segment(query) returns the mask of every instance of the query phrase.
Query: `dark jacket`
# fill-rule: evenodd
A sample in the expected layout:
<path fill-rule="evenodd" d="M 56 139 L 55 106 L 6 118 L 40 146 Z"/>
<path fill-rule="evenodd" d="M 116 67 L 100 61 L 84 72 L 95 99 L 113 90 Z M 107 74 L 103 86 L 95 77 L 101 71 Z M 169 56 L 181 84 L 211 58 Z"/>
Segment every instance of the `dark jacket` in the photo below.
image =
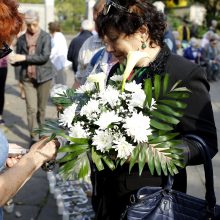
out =
<path fill-rule="evenodd" d="M 182 81 L 181 86 L 187 87 L 191 92 L 190 98 L 186 99 L 188 105 L 183 117 L 178 125 L 176 129 L 181 135 L 183 137 L 188 134 L 193 134 L 199 136 L 205 141 L 209 148 L 210 153 L 212 157 L 218 152 L 216 130 L 209 92 L 209 85 L 206 79 L 206 75 L 203 68 L 177 55 L 171 53 L 167 46 L 164 46 L 154 62 L 150 63 L 150 67 L 146 67 L 146 72 L 139 77 L 135 79 L 137 83 L 143 83 L 144 79 L 148 76 L 152 77 L 156 74 L 161 74 L 168 73 L 170 76 L 169 85 L 170 89 L 176 82 L 180 80 Z M 97 215 L 96 220 L 120 220 L 120 215 L 129 203 L 130 195 L 136 192 L 140 188 L 144 186 L 158 186 L 163 185 L 166 181 L 166 177 L 159 177 L 151 175 L 147 166 L 146 165 L 140 177 L 138 173 L 138 166 L 134 166 L 130 174 L 128 164 L 124 164 L 123 167 L 118 167 L 116 170 L 112 171 L 106 169 L 100 172 L 95 176 L 97 185 L 96 189 L 97 197 L 93 196 L 93 201 Z M 189 149 L 189 159 L 188 164 L 198 164 L 203 163 L 203 161 L 196 145 L 197 143 L 185 138 L 182 146 Z M 173 189 L 185 192 L 186 190 L 186 172 L 183 168 L 175 177 Z M 114 73 L 117 66 L 114 66 L 110 73 L 110 77 Z"/>
<path fill-rule="evenodd" d="M 28 55 L 27 41 L 26 40 L 25 34 L 18 38 L 16 48 L 16 53 L 21 54 L 25 54 L 26 56 L 26 61 L 17 63 L 15 64 L 16 68 L 16 70 L 19 74 L 20 75 L 20 79 L 22 80 L 26 77 L 27 69 L 28 65 L 35 65 L 36 67 L 36 77 L 37 83 L 41 83 L 51 79 L 53 78 L 54 73 L 52 64 L 50 60 L 51 46 L 51 38 L 49 34 L 42 30 L 41 31 L 37 41 L 36 51 L 34 55 Z"/>
<path fill-rule="evenodd" d="M 75 73 L 77 71 L 78 61 L 78 57 L 79 51 L 82 45 L 86 40 L 88 38 L 93 35 L 92 34 L 90 31 L 84 30 L 82 31 L 81 31 L 79 35 L 74 38 L 71 42 L 68 50 L 67 59 L 72 62 L 72 68 Z"/>

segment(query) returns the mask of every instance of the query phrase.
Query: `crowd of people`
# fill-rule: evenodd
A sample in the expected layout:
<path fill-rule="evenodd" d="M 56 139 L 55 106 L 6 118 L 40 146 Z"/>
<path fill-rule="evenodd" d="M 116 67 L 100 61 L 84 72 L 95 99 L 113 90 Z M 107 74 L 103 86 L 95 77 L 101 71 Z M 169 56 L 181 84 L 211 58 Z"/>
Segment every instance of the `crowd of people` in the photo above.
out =
<path fill-rule="evenodd" d="M 0 5 L 0 44 L 1 48 L 0 71 L 0 124 L 6 123 L 3 117 L 4 99 L 4 90 L 7 74 L 7 66 L 9 62 L 14 66 L 16 75 L 24 90 L 27 113 L 28 128 L 31 140 L 29 153 L 21 158 L 15 158 L 11 168 L 0 176 L 0 191 L 1 205 L 14 195 L 17 191 L 43 163 L 54 157 L 56 153 L 57 141 L 47 142 L 45 138 L 38 137 L 33 129 L 41 126 L 45 120 L 45 112 L 50 90 L 53 84 L 66 84 L 67 69 L 71 64 L 75 80 L 72 87 L 76 88 L 85 83 L 89 74 L 93 74 L 103 71 L 109 76 L 113 75 L 119 64 L 124 62 L 129 51 L 140 50 L 148 53 L 148 57 L 141 60 L 137 64 L 136 68 L 146 68 L 146 73 L 133 79 L 138 83 L 143 83 L 146 77 L 152 77 L 156 74 L 163 74 L 166 70 L 170 75 L 172 85 L 178 80 L 182 80 L 185 86 L 191 90 L 192 94 L 188 101 L 188 108 L 176 131 L 180 133 L 185 140 L 179 145 L 185 151 L 186 165 L 191 165 L 204 163 L 197 147 L 201 142 L 187 138 L 187 134 L 193 134 L 204 140 L 208 146 L 212 157 L 217 153 L 217 138 L 215 125 L 209 93 L 209 86 L 208 81 L 217 81 L 220 77 L 220 37 L 217 32 L 217 23 L 213 21 L 210 27 L 201 39 L 196 38 L 195 29 L 191 29 L 187 20 L 183 19 L 182 25 L 175 31 L 167 26 L 164 14 L 155 6 L 143 0 L 138 1 L 128 0 L 120 1 L 112 0 L 98 0 L 94 6 L 94 22 L 86 20 L 82 21 L 80 32 L 71 42 L 68 48 L 66 38 L 62 33 L 58 22 L 49 22 L 48 27 L 49 33 L 41 29 L 39 25 L 39 13 L 30 9 L 23 15 L 17 11 L 18 6 L 16 0 L 1 0 Z M 96 213 L 96 220 L 110 219 L 120 219 L 120 215 L 128 204 L 131 193 L 150 182 L 155 186 L 163 185 L 164 181 L 161 177 L 150 176 L 149 171 L 145 177 L 139 176 L 136 168 L 129 176 L 126 163 L 123 167 L 114 171 L 106 170 L 102 172 L 91 172 L 92 185 L 96 188 L 93 192 L 93 207 Z M 186 192 L 186 172 L 184 168 L 179 174 L 175 176 L 174 188 Z M 15 172 L 21 176 L 16 186 L 9 193 L 4 184 L 10 181 Z M 5 152 L 5 156 L 1 159 L 1 166 L 5 163 L 7 156 L 7 141 L 0 136 L 1 146 L 0 152 Z M 8 45 L 12 44 L 11 36 L 17 38 L 14 44 L 14 52 L 8 55 L 11 51 Z M 26 166 L 26 160 L 34 157 L 32 166 Z M 5 31 L 8 27 L 13 25 L 10 32 Z M 6 22 L 8 18 L 15 23 Z M 18 16 L 14 16 L 14 9 Z M 5 10 L 8 10 L 6 19 Z"/>

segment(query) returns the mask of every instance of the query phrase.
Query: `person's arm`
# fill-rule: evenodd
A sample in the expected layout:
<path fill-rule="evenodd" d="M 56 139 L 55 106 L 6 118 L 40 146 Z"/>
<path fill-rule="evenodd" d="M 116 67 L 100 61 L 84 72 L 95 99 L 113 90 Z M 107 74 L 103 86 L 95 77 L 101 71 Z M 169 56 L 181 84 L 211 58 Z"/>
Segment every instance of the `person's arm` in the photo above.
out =
<path fill-rule="evenodd" d="M 31 55 L 21 54 L 20 53 L 20 41 L 18 41 L 18 46 L 17 53 L 10 57 L 10 63 L 14 64 L 24 62 L 28 64 L 36 65 L 40 65 L 44 64 L 50 59 L 51 49 L 51 38 L 49 34 L 45 34 L 44 36 L 40 36 L 41 38 L 41 40 L 39 44 L 40 46 L 40 53 Z"/>
<path fill-rule="evenodd" d="M 4 205 L 10 198 L 14 196 L 21 187 L 29 180 L 36 170 L 40 168 L 43 164 L 45 162 L 55 157 L 57 148 L 56 145 L 55 141 L 53 141 L 47 142 L 49 138 L 44 138 L 32 146 L 29 152 L 25 155 L 13 166 L 0 175 L 0 206 Z"/>

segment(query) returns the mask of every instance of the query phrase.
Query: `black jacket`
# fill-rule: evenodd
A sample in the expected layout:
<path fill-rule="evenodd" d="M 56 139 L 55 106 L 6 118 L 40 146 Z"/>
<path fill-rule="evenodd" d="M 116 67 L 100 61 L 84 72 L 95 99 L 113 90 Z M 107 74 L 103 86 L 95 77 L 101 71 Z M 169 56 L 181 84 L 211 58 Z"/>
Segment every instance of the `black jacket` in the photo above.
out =
<path fill-rule="evenodd" d="M 41 31 L 37 41 L 36 51 L 34 55 L 28 55 L 27 41 L 26 40 L 25 34 L 19 37 L 17 41 L 16 49 L 16 53 L 26 55 L 26 61 L 17 63 L 15 64 L 16 68 L 16 72 L 20 75 L 20 80 L 23 80 L 26 76 L 28 64 L 37 66 L 36 67 L 36 73 L 37 73 L 36 77 L 37 83 L 41 83 L 51 79 L 53 78 L 54 73 L 52 64 L 50 60 L 51 46 L 51 38 L 49 34 L 42 30 Z"/>
<path fill-rule="evenodd" d="M 184 116 L 176 129 L 183 137 L 188 134 L 193 134 L 202 138 L 208 146 L 212 157 L 218 152 L 216 130 L 209 92 L 209 85 L 206 79 L 206 75 L 203 69 L 199 66 L 177 55 L 171 53 L 167 46 L 164 46 L 154 62 L 152 62 L 146 74 L 142 74 L 141 77 L 135 79 L 137 83 L 142 83 L 145 78 L 150 75 L 152 77 L 156 74 L 161 74 L 168 73 L 170 77 L 169 85 L 170 87 L 180 80 L 182 81 L 181 86 L 187 87 L 192 93 L 187 101 L 188 106 L 185 112 Z M 96 196 L 93 196 L 93 203 L 96 213 L 96 220 L 120 220 L 120 215 L 129 203 L 129 199 L 131 194 L 136 192 L 140 188 L 144 186 L 158 186 L 163 185 L 166 180 L 165 177 L 152 176 L 149 171 L 146 165 L 140 177 L 138 173 L 138 166 L 134 166 L 134 167 L 129 175 L 129 171 L 128 164 L 124 164 L 123 167 L 118 167 L 116 170 L 112 171 L 105 169 L 104 171 L 98 172 L 93 177 L 92 181 L 98 185 L 95 189 Z M 189 140 L 185 142 L 190 156 L 188 164 L 199 164 L 203 162 L 195 142 Z M 180 191 L 186 191 L 186 173 L 185 169 L 181 169 L 179 174 L 175 176 L 174 184 L 173 188 Z M 114 74 L 117 65 L 111 69 L 110 76 Z"/>
<path fill-rule="evenodd" d="M 92 34 L 90 31 L 84 30 L 82 31 L 81 31 L 79 35 L 74 38 L 71 42 L 68 50 L 67 59 L 72 62 L 72 68 L 75 73 L 76 73 L 78 64 L 78 57 L 79 51 L 81 47 L 86 40 L 88 38 L 93 35 Z"/>

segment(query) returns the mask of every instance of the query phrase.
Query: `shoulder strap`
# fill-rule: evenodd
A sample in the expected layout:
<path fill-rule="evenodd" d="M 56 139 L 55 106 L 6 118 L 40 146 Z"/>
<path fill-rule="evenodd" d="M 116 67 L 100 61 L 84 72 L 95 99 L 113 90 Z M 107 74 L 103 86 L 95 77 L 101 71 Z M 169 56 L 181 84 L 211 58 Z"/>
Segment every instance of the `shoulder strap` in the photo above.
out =
<path fill-rule="evenodd" d="M 211 159 L 210 154 L 208 148 L 206 144 L 202 138 L 196 135 L 188 134 L 186 137 L 193 140 L 198 142 L 199 143 L 198 146 L 201 154 L 204 160 L 205 181 L 206 193 L 205 197 L 208 204 L 208 206 L 210 209 L 214 208 L 216 204 L 216 200 L 214 188 L 213 172 L 213 168 Z"/>
<path fill-rule="evenodd" d="M 214 215 L 215 211 L 216 200 L 214 188 L 213 172 L 213 168 L 211 159 L 209 151 L 207 146 L 203 139 L 196 135 L 190 134 L 184 136 L 199 143 L 197 146 L 198 146 L 202 157 L 203 157 L 204 164 L 205 178 L 205 185 L 206 191 L 205 198 L 207 202 L 207 207 L 209 212 L 213 215 Z M 169 175 L 168 178 L 167 183 L 165 187 L 165 189 L 171 189 L 173 184 L 174 178 L 173 176 Z"/>

